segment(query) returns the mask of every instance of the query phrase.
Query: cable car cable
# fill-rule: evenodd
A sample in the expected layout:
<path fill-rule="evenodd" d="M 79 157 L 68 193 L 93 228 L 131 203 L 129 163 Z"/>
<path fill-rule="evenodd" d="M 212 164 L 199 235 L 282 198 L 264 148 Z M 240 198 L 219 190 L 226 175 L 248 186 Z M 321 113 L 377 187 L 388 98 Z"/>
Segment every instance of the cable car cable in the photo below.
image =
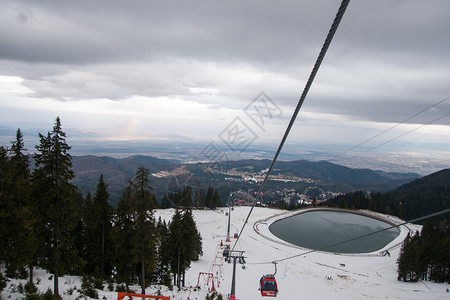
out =
<path fill-rule="evenodd" d="M 348 5 L 351 0 L 342 0 L 341 4 L 336 15 L 320 52 L 306 84 L 292 116 L 282 139 L 280 143 L 277 151 L 274 157 L 263 181 L 259 189 L 254 203 L 251 208 L 249 213 L 243 225 L 238 237 L 232 249 L 233 251 L 237 243 L 242 235 L 242 233 L 255 206 L 257 201 L 256 201 L 260 196 L 263 190 L 268 178 L 279 155 L 301 108 L 311 86 L 323 60 L 328 49 L 340 23 L 343 16 Z"/>
<path fill-rule="evenodd" d="M 425 124 L 419 126 L 411 130 L 393 138 L 380 144 L 369 149 L 354 155 L 351 157 L 349 158 L 351 159 L 360 155 L 366 153 L 382 146 L 386 144 L 404 136 L 421 128 L 428 125 L 433 123 L 450 115 L 450 113 L 448 113 L 431 121 Z"/>
<path fill-rule="evenodd" d="M 336 158 L 347 153 L 356 148 L 372 140 L 381 135 L 410 120 L 417 116 L 434 107 L 444 102 L 449 99 L 450 99 L 450 97 L 448 97 L 432 105 L 413 115 L 398 123 L 383 131 L 353 147 L 335 156 L 334 158 Z"/>

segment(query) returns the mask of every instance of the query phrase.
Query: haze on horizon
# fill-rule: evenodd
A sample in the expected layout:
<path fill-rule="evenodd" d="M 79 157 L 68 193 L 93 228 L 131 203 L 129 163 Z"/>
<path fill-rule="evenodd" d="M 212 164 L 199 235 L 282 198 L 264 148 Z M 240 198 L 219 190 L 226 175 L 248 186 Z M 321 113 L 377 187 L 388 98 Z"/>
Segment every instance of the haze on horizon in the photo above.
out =
<path fill-rule="evenodd" d="M 51 131 L 56 115 L 60 117 L 70 145 L 79 153 L 111 147 L 127 152 L 154 153 L 156 149 L 186 144 L 207 146 L 212 142 L 219 148 L 238 153 L 276 150 L 341 1 L 326 0 L 319 2 L 311 0 L 223 2 L 199 1 L 182 2 L 124 1 L 57 1 L 5 0 L 0 4 L 0 145 L 8 146 L 17 128 L 24 130 L 28 150 L 34 151 L 38 132 Z M 338 163 L 353 164 L 361 157 L 421 164 L 430 159 L 440 166 L 450 166 L 450 98 L 449 80 L 450 76 L 450 41 L 448 37 L 450 2 L 446 0 L 351 1 L 286 145 L 286 153 L 299 158 L 305 153 L 325 152 Z M 249 134 L 236 144 L 230 143 L 230 133 L 244 130 Z M 256 106 L 265 117 L 260 119 L 253 113 Z M 376 135 L 396 125 L 392 130 Z"/>

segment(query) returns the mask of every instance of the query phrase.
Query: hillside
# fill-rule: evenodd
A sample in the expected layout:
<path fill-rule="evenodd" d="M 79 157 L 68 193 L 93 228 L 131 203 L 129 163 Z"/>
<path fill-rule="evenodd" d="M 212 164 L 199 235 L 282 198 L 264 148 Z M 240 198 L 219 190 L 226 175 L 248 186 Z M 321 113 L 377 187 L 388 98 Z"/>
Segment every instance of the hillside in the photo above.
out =
<path fill-rule="evenodd" d="M 164 170 L 172 170 L 177 168 L 178 161 L 172 160 L 166 160 L 148 156 L 134 156 L 123 159 L 118 159 L 110 157 L 99 157 L 91 155 L 85 156 L 73 156 L 73 167 L 76 177 L 73 181 L 84 194 L 95 191 L 98 179 L 102 173 L 108 186 L 108 190 L 114 203 L 121 194 L 128 180 L 135 176 L 136 170 L 141 166 L 148 169 L 152 172 L 158 172 Z"/>
<path fill-rule="evenodd" d="M 144 156 L 135 156 L 123 159 L 117 159 L 108 157 L 91 156 L 74 156 L 73 161 L 73 168 L 76 174 L 73 183 L 77 185 L 83 194 L 95 191 L 98 178 L 102 173 L 109 187 L 112 203 L 116 203 L 129 179 L 133 177 L 138 167 L 142 166 L 150 170 L 152 185 L 159 200 L 166 193 L 185 185 L 206 189 L 210 184 L 219 189 L 219 193 L 225 198 L 233 191 L 254 189 L 258 180 L 251 181 L 244 179 L 250 177 L 255 178 L 264 176 L 264 171 L 270 166 L 270 160 L 242 160 L 219 163 L 220 168 L 211 168 L 211 165 L 199 163 L 195 164 L 181 164 L 177 161 L 167 160 Z M 331 192 L 349 192 L 357 190 L 387 191 L 419 177 L 417 174 L 388 173 L 366 169 L 354 169 L 334 164 L 326 161 L 312 162 L 304 160 L 297 161 L 278 161 L 275 166 L 271 178 L 278 176 L 280 180 L 268 182 L 267 189 L 289 189 L 304 190 L 309 187 L 315 186 Z"/>
<path fill-rule="evenodd" d="M 326 202 L 326 205 L 343 208 L 360 209 L 368 209 L 383 213 L 393 214 L 403 219 L 410 220 L 442 210 L 450 208 L 450 169 L 445 169 L 440 171 L 404 184 L 388 192 L 369 194 L 361 192 L 355 192 L 338 196 Z"/>
<path fill-rule="evenodd" d="M 398 205 L 402 204 L 406 210 L 406 218 L 411 219 L 436 212 L 437 211 L 447 209 L 450 207 L 450 169 L 445 169 L 405 184 L 385 194 L 385 196 L 393 202 Z"/>

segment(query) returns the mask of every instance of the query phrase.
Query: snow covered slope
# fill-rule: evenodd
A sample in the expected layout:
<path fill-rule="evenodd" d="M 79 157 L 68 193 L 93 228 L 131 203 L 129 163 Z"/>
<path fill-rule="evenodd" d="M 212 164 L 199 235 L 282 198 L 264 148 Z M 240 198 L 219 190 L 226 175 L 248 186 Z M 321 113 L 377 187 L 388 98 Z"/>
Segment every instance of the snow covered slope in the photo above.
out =
<path fill-rule="evenodd" d="M 450 298 L 450 293 L 445 292 L 449 285 L 429 282 L 409 283 L 397 281 L 397 267 L 396 262 L 399 252 L 400 246 L 390 250 L 391 256 L 349 256 L 315 252 L 279 263 L 276 276 L 279 292 L 277 299 L 385 299 L 437 299 Z M 267 230 L 263 233 L 271 237 L 274 241 L 265 238 L 254 231 L 253 225 L 256 221 L 284 213 L 280 210 L 256 207 L 253 212 L 235 249 L 245 251 L 246 261 L 245 268 L 239 265 L 236 271 L 236 295 L 238 299 L 262 299 L 258 288 L 259 280 L 262 275 L 274 272 L 274 267 L 271 261 L 305 252 L 304 250 L 291 247 L 275 241 L 279 240 Z M 227 226 L 226 208 L 217 212 L 205 211 L 195 211 L 194 215 L 203 239 L 204 255 L 188 272 L 188 285 L 195 286 L 197 282 L 198 272 L 209 272 L 218 251 L 217 246 L 221 240 L 225 241 Z M 220 286 L 215 288 L 223 295 L 229 295 L 231 288 L 232 264 L 224 263 L 221 268 L 214 268 L 214 272 L 220 272 Z M 236 207 L 231 214 L 231 246 L 234 244 L 233 234 L 240 230 L 251 207 Z M 388 247 L 396 244 L 407 235 L 408 229 L 402 226 L 400 237 L 392 242 Z M 158 213 L 167 217 L 168 211 L 159 211 Z M 409 226 L 413 230 L 417 230 L 417 226 Z M 395 218 L 385 216 L 393 222 Z M 269 262 L 269 264 L 259 264 L 263 262 Z"/>
<path fill-rule="evenodd" d="M 397 280 L 396 263 L 400 248 L 389 249 L 391 256 L 369 255 L 362 256 L 354 255 L 350 256 L 315 252 L 278 263 L 276 278 L 280 292 L 276 299 L 331 299 L 335 300 L 342 299 L 348 300 L 357 299 L 450 299 L 450 293 L 446 292 L 450 285 L 429 282 L 405 283 Z M 271 234 L 267 227 L 274 219 L 288 215 L 287 211 L 256 207 L 253 212 L 235 249 L 245 251 L 246 264 L 236 266 L 236 295 L 239 300 L 263 299 L 258 290 L 259 281 L 262 275 L 275 272 L 272 261 L 306 252 L 306 251 L 288 245 Z M 231 292 L 232 265 L 224 262 L 221 254 L 223 250 L 220 246 L 221 241 L 225 243 L 228 218 L 225 214 L 228 209 L 223 208 L 215 211 L 203 210 L 192 211 L 203 239 L 203 255 L 199 261 L 193 263 L 186 275 L 186 288 L 179 291 L 176 288 L 170 292 L 166 287 L 154 286 L 147 288 L 146 294 L 155 294 L 159 289 L 162 295 L 169 296 L 173 299 L 205 299 L 212 282 L 207 275 L 200 275 L 201 289 L 196 288 L 200 272 L 211 273 L 219 278 L 214 281 L 216 291 L 226 297 Z M 81 286 L 81 278 L 74 276 L 66 276 L 60 279 L 60 289 L 63 299 L 76 299 L 79 294 L 75 289 Z M 251 207 L 236 207 L 231 213 L 231 246 L 235 245 L 233 235 L 240 230 Z M 12 280 L 2 294 L 3 299 L 19 299 L 23 297 L 17 292 L 18 283 L 24 285 L 26 281 Z M 42 270 L 36 270 L 35 277 L 41 282 L 37 285 L 42 292 L 52 287 L 51 275 Z M 156 211 L 155 216 L 169 221 L 174 213 L 173 209 Z M 117 299 L 117 293 L 110 291 L 99 291 L 99 299 Z M 408 229 L 402 225 L 400 236 L 390 244 L 386 248 L 397 244 L 407 235 Z M 255 222 L 275 216 L 258 226 L 259 234 L 252 228 Z M 410 230 L 417 230 L 419 226 L 409 225 Z M 399 220 L 393 217 L 384 216 L 394 222 Z M 140 287 L 135 287 L 135 291 L 140 291 Z"/>

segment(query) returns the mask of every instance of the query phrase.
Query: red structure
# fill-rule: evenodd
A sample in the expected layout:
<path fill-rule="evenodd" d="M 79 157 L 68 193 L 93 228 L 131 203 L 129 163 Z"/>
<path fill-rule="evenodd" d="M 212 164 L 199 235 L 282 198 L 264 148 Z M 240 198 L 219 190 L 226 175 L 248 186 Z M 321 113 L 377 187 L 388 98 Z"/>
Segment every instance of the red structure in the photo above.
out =
<path fill-rule="evenodd" d="M 163 300 L 170 300 L 170 297 L 162 296 L 156 296 L 139 294 L 127 293 L 118 293 L 117 300 L 122 300 L 126 297 L 128 297 L 128 299 L 133 299 L 133 297 L 138 298 L 145 298 Z"/>
<path fill-rule="evenodd" d="M 199 288 L 200 286 L 200 280 L 202 276 L 207 276 L 207 286 L 209 286 L 211 281 L 211 286 L 210 291 L 215 291 L 215 285 L 214 280 L 216 280 L 218 288 L 219 286 L 219 279 L 218 277 L 213 275 L 213 273 L 205 272 L 199 272 L 198 280 L 197 285 Z"/>
<path fill-rule="evenodd" d="M 261 295 L 263 296 L 276 297 L 278 292 L 277 284 L 274 275 L 270 274 L 268 274 L 263 276 L 260 280 L 260 287 Z"/>

